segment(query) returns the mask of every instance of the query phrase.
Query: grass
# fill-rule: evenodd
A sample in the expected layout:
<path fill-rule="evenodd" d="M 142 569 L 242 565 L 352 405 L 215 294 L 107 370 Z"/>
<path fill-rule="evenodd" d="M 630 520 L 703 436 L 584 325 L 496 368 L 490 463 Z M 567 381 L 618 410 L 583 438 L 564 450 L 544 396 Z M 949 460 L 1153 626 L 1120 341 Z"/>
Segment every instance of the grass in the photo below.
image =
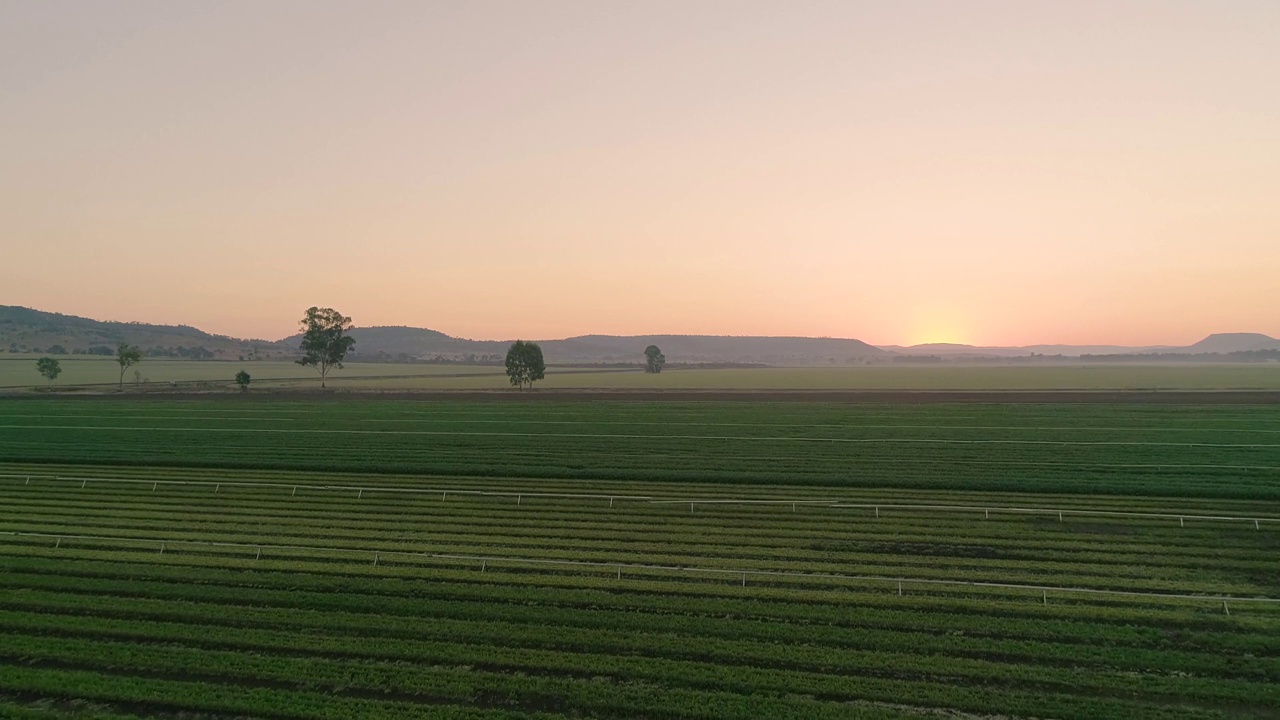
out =
<path fill-rule="evenodd" d="M 1280 574 L 1280 407 L 1232 405 L 869 404 L 670 402 L 279 400 L 237 396 L 223 399 L 33 398 L 0 400 L 0 716 L 40 718 L 635 718 L 1269 718 L 1280 701 Z"/>

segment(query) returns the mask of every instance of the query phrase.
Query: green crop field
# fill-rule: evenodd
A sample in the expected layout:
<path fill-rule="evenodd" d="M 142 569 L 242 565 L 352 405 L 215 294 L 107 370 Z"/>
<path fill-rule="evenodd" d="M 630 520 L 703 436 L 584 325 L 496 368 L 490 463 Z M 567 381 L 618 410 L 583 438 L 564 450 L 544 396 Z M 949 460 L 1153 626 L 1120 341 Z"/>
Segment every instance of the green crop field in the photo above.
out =
<path fill-rule="evenodd" d="M 1280 406 L 1256 405 L 997 404 L 489 401 L 253 398 L 36 398 L 0 400 L 0 718 L 588 718 L 1274 718 L 1280 703 Z"/>
<path fill-rule="evenodd" d="M 837 487 L 896 487 L 1034 492 L 1111 493 L 1280 500 L 1280 410 L 1274 406 L 1210 405 L 1178 406 L 1107 404 L 857 404 L 794 402 L 377 401 L 265 400 L 234 396 L 222 400 L 12 399 L 0 402 L 0 461 L 136 464 L 559 479 L 712 481 L 736 484 L 775 483 Z"/>

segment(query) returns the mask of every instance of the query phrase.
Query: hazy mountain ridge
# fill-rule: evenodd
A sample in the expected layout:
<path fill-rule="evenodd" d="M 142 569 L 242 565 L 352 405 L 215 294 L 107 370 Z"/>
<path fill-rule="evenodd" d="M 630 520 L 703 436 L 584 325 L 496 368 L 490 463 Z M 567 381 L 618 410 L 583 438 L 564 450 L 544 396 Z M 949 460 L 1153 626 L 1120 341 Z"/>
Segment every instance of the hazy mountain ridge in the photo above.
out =
<path fill-rule="evenodd" d="M 887 356 L 886 352 L 856 339 L 754 336 L 656 335 L 622 336 L 588 335 L 543 343 L 545 354 L 569 357 L 601 356 L 606 362 L 634 360 L 649 344 L 658 345 L 669 360 L 684 362 L 732 362 L 773 364 L 856 363 Z"/>
<path fill-rule="evenodd" d="M 1280 340 L 1260 333 L 1215 333 L 1200 341 L 1178 351 L 1194 353 L 1216 353 L 1243 352 L 1263 350 L 1280 350 Z"/>
<path fill-rule="evenodd" d="M 877 346 L 884 350 L 904 355 L 934 355 L 946 357 L 1002 357 L 1006 358 L 1025 357 L 1035 354 L 1073 356 L 1086 355 L 1130 354 L 1169 351 L 1182 351 L 1186 349 L 1167 346 L 1155 346 L 1081 345 L 1047 344 L 1023 346 L 975 346 L 951 343 L 930 343 L 910 346 Z"/>
<path fill-rule="evenodd" d="M 948 343 L 934 343 L 909 346 L 877 346 L 884 350 L 904 355 L 934 355 L 944 357 L 1002 357 L 1006 358 L 1027 357 L 1033 354 L 1071 356 L 1125 354 L 1222 354 L 1268 350 L 1280 350 L 1280 340 L 1260 333 L 1215 333 L 1189 346 L 1155 346 L 1075 345 L 1047 344 L 1023 346 L 976 346 Z"/>
<path fill-rule="evenodd" d="M 1029 357 L 1033 354 L 1051 356 L 1162 354 L 1220 354 L 1280 349 L 1280 340 L 1258 333 L 1220 333 L 1185 347 L 1158 346 L 1154 347 L 1046 345 L 1011 347 L 986 347 L 944 343 L 875 347 L 857 339 L 757 336 L 669 335 L 616 336 L 595 334 L 539 341 L 549 363 L 600 363 L 637 362 L 647 344 L 659 345 L 670 362 L 705 363 L 753 363 L 779 365 L 842 365 L 889 361 L 896 357 L 934 356 L 952 359 Z M 201 347 L 220 360 L 247 357 L 294 358 L 300 335 L 273 341 L 234 338 L 205 332 L 193 327 L 96 320 L 14 306 L 0 306 L 0 352 L 48 352 L 55 344 L 72 353 L 111 347 L 122 340 L 146 350 Z M 472 360 L 503 355 L 510 341 L 460 339 L 431 329 L 400 326 L 357 327 L 351 333 L 357 343 L 349 359 L 372 361 L 424 359 Z"/>
<path fill-rule="evenodd" d="M 560 339 L 538 340 L 549 363 L 600 363 L 635 362 L 649 344 L 658 345 L 670 361 L 696 363 L 750 363 L 803 365 L 819 363 L 860 363 L 870 359 L 887 357 L 888 353 L 856 339 L 748 336 L 669 335 L 614 336 L 609 335 L 587 335 Z M 351 330 L 356 343 L 353 359 L 382 354 L 389 355 L 407 354 L 416 357 L 445 357 L 502 355 L 513 340 L 493 341 L 455 338 L 438 332 L 414 328 L 370 327 Z M 299 335 L 280 341 L 291 346 L 296 345 Z"/>
<path fill-rule="evenodd" d="M 51 347 L 60 346 L 70 353 L 74 351 L 84 352 L 94 348 L 110 348 L 113 353 L 116 343 L 127 342 L 146 351 L 155 348 L 190 348 L 201 347 L 219 357 L 241 356 L 273 347 L 273 341 L 234 338 L 210 333 L 186 325 L 161 325 L 135 322 L 103 321 L 22 307 L 0 305 L 0 350 L 28 352 L 49 352 Z"/>

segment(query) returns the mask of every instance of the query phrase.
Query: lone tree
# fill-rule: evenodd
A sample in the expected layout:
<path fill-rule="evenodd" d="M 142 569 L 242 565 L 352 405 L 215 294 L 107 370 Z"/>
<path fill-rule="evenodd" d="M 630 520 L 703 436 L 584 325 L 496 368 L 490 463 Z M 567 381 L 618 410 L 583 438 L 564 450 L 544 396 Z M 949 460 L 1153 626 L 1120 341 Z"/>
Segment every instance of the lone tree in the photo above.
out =
<path fill-rule="evenodd" d="M 660 373 L 665 365 L 665 357 L 658 346 L 650 344 L 645 350 L 646 364 L 645 369 L 646 373 Z"/>
<path fill-rule="evenodd" d="M 49 385 L 52 385 L 61 372 L 60 364 L 58 360 L 48 357 L 42 357 L 36 361 L 37 369 L 41 376 L 47 379 Z"/>
<path fill-rule="evenodd" d="M 544 378 L 545 365 L 542 351 L 536 343 L 517 340 L 510 347 L 507 353 L 505 362 L 507 374 L 512 385 L 520 388 L 531 387 L 533 382 Z"/>
<path fill-rule="evenodd" d="M 355 339 L 345 334 L 353 328 L 352 319 L 331 308 L 310 307 L 300 322 L 303 335 L 300 348 L 304 356 L 296 362 L 301 365 L 314 367 L 321 374 L 322 388 L 326 386 L 327 375 L 332 368 L 343 369 L 343 361 L 346 354 L 355 343 Z"/>
<path fill-rule="evenodd" d="M 123 381 L 124 375 L 127 369 L 142 360 L 142 354 L 139 348 L 135 346 L 131 346 L 124 342 L 120 342 L 117 346 L 116 360 L 120 367 L 119 384 L 120 389 L 123 390 Z"/>
<path fill-rule="evenodd" d="M 251 375 L 242 369 L 235 376 L 235 381 L 242 391 L 247 391 L 251 381 Z"/>

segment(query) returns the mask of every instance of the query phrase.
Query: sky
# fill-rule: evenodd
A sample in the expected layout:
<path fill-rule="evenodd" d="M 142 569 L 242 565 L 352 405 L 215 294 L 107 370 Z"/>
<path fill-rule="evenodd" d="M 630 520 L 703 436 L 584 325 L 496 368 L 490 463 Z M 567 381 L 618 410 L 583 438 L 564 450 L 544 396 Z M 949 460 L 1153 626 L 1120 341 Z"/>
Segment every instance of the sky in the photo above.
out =
<path fill-rule="evenodd" d="M 957 342 L 991 345 L 1047 343 L 1185 344 L 1212 332 L 1254 331 L 1280 336 L 1280 6 L 1275 0 L 1004 2 L 713 1 L 435 2 L 7 0 L 0 4 L 0 303 L 104 319 L 186 324 L 236 337 L 278 338 L 292 333 L 307 306 L 334 306 L 360 325 L 411 325 L 476 339 L 555 338 L 585 333 L 850 336 L 878 344 Z"/>

